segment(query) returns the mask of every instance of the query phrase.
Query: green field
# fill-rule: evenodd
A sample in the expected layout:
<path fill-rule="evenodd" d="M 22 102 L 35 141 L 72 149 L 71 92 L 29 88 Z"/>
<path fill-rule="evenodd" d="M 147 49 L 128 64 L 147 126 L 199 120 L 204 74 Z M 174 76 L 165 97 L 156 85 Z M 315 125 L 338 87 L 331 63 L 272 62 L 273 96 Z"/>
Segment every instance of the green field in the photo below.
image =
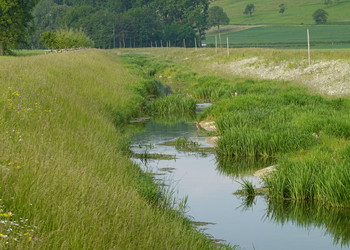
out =
<path fill-rule="evenodd" d="M 287 24 L 291 25 L 310 24 L 314 24 L 312 17 L 314 11 L 320 8 L 325 9 L 329 14 L 328 24 L 345 23 L 349 23 L 350 21 L 349 11 L 350 7 L 350 1 L 342 0 L 338 3 L 334 3 L 328 7 L 324 5 L 322 0 L 287 0 L 283 1 L 267 0 L 244 1 L 238 0 L 216 0 L 212 5 L 221 6 L 228 15 L 230 19 L 230 24 Z M 253 3 L 255 6 L 255 12 L 252 16 L 244 15 L 243 13 L 245 6 L 249 3 Z M 287 8 L 283 16 L 279 12 L 279 4 L 286 4 Z"/>
<path fill-rule="evenodd" d="M 221 35 L 223 44 L 226 44 L 226 38 L 228 35 L 229 39 L 230 47 L 257 47 L 280 48 L 307 49 L 307 34 L 306 30 L 310 29 L 310 39 L 312 48 L 322 49 L 329 48 L 350 48 L 350 25 L 296 25 L 294 26 L 261 26 L 234 32 L 223 32 Z M 207 37 L 207 39 L 203 42 L 213 47 L 215 43 L 215 36 L 212 31 L 212 35 Z"/>

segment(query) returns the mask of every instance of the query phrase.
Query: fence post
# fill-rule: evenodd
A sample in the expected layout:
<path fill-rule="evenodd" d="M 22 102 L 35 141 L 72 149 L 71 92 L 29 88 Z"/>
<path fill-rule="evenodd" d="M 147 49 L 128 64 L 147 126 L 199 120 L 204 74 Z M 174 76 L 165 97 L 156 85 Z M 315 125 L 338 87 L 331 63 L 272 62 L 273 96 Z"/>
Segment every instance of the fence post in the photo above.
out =
<path fill-rule="evenodd" d="M 227 35 L 227 56 L 229 57 L 230 56 L 229 45 L 229 38 Z"/>
<path fill-rule="evenodd" d="M 310 33 L 308 28 L 307 30 L 307 34 L 308 48 L 308 64 L 311 65 L 311 59 L 310 44 Z"/>

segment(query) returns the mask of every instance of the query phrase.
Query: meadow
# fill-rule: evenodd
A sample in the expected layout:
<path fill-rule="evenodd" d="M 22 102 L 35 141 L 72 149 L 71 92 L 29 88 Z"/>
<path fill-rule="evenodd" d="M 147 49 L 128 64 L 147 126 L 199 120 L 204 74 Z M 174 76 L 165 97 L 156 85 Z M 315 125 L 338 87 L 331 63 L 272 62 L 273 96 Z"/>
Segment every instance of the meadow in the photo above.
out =
<path fill-rule="evenodd" d="M 221 6 L 225 11 L 230 19 L 230 24 L 271 24 L 275 25 L 286 24 L 291 25 L 310 24 L 314 24 L 314 20 L 311 18 L 314 11 L 320 8 L 326 10 L 329 14 L 328 23 L 333 24 L 349 24 L 350 19 L 347 11 L 350 7 L 350 3 L 347 0 L 333 1 L 333 4 L 326 6 L 323 1 L 317 0 L 287 0 L 283 1 L 265 0 L 257 0 L 249 2 L 255 4 L 255 11 L 251 16 L 243 14 L 245 7 L 248 3 L 244 1 L 236 0 L 217 0 L 212 3 L 212 5 Z M 287 7 L 283 15 L 279 13 L 279 5 L 284 3 Z"/>
<path fill-rule="evenodd" d="M 350 48 L 350 25 L 301 25 L 289 26 L 275 25 L 273 26 L 262 26 L 249 28 L 247 29 L 230 32 L 230 29 L 221 33 L 222 46 L 226 48 L 226 39 L 229 38 L 229 45 L 231 48 L 250 47 L 279 48 L 284 49 L 307 49 L 307 37 L 306 30 L 310 29 L 310 44 L 312 49 L 329 49 Z M 218 36 L 218 32 L 213 33 L 213 29 L 204 42 L 209 46 L 215 46 L 215 36 Z"/>
<path fill-rule="evenodd" d="M 152 93 L 152 85 L 142 71 L 134 70 L 127 66 L 120 57 L 110 52 L 98 50 L 86 50 L 66 53 L 22 57 L 0 58 L 0 144 L 0 174 L 1 178 L 0 195 L 0 248 L 7 249 L 182 249 L 211 249 L 216 247 L 208 238 L 196 230 L 192 224 L 177 210 L 172 198 L 164 196 L 161 189 L 129 159 L 129 136 L 131 132 L 127 126 L 128 120 L 143 113 L 145 104 Z"/>

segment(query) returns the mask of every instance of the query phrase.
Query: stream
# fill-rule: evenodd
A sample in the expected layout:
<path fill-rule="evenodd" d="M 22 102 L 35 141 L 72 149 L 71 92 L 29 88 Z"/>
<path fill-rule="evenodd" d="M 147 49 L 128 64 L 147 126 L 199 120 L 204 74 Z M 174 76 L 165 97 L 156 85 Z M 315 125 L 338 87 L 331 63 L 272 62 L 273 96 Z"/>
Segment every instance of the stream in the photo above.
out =
<path fill-rule="evenodd" d="M 193 221 L 198 222 L 200 230 L 217 240 L 234 245 L 238 245 L 240 249 L 272 250 L 317 249 L 329 250 L 334 249 L 350 249 L 350 210 L 330 208 L 320 205 L 303 202 L 283 201 L 271 201 L 262 195 L 251 199 L 234 194 L 241 186 L 242 179 L 250 180 L 257 187 L 261 186 L 260 180 L 252 175 L 256 170 L 273 165 L 272 161 L 262 161 L 247 159 L 236 160 L 218 159 L 215 154 L 210 152 L 202 153 L 179 150 L 175 146 L 163 145 L 164 143 L 174 141 L 178 138 L 185 137 L 192 141 L 199 143 L 200 147 L 209 147 L 204 136 L 200 136 L 194 122 L 178 122 L 173 124 L 151 120 L 145 126 L 142 132 L 134 135 L 132 145 L 134 153 L 162 154 L 173 155 L 176 159 L 168 160 L 132 159 L 147 173 L 151 173 L 157 183 L 176 191 L 173 195 L 180 199 L 187 198 L 185 214 Z M 208 105 L 201 105 L 200 108 L 204 108 Z"/>

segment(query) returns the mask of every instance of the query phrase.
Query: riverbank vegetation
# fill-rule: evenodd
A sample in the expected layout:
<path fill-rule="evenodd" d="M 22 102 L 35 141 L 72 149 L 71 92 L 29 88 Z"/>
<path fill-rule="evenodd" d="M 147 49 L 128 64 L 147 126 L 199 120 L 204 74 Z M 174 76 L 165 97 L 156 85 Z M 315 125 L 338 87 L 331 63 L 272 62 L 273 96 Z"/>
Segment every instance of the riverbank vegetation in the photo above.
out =
<path fill-rule="evenodd" d="M 182 57 L 186 56 L 185 60 L 180 58 L 172 52 L 161 52 L 157 51 L 155 61 L 163 66 L 154 71 L 154 77 L 162 78 L 167 83 L 172 86 L 179 86 L 182 82 L 184 87 L 178 90 L 200 100 L 205 99 L 213 101 L 214 105 L 210 107 L 201 115 L 199 119 L 214 120 L 218 129 L 216 134 L 220 136 L 218 142 L 217 155 L 233 158 L 273 158 L 278 170 L 265 179 L 265 184 L 270 198 L 315 201 L 332 206 L 341 207 L 350 207 L 348 193 L 350 174 L 348 160 L 350 129 L 349 117 L 350 101 L 346 96 L 350 93 L 344 90 L 341 97 L 324 96 L 317 94 L 317 90 L 299 82 L 252 79 L 234 77 L 227 71 L 220 76 L 223 71 L 212 72 L 208 63 L 216 63 L 207 59 L 217 57 L 205 52 L 185 51 Z M 260 53 L 260 58 L 267 61 L 270 55 L 285 55 L 292 58 L 294 52 L 253 50 Z M 328 52 L 316 52 L 326 61 L 329 56 L 335 56 Z M 250 54 L 252 50 L 238 50 L 235 57 L 240 54 Z M 216 61 L 230 63 L 230 58 L 221 58 Z M 310 67 L 302 64 L 290 67 Z M 282 58 L 274 58 L 276 63 Z M 313 73 L 318 76 L 317 70 Z M 338 86 L 333 83 L 334 88 Z"/>
<path fill-rule="evenodd" d="M 135 165 L 128 158 L 128 130 L 126 126 L 128 120 L 142 112 L 147 96 L 147 81 L 122 65 L 120 58 L 106 51 L 86 50 L 67 53 L 14 58 L 2 58 L 0 70 L 0 141 L 1 145 L 0 164 L 1 185 L 0 190 L 0 220 L 5 222 L 0 225 L 0 248 L 23 249 L 117 249 L 154 249 L 158 248 L 199 249 L 209 249 L 215 247 L 205 236 L 196 231 L 180 212 L 176 212 L 161 193 L 159 187 Z"/>

